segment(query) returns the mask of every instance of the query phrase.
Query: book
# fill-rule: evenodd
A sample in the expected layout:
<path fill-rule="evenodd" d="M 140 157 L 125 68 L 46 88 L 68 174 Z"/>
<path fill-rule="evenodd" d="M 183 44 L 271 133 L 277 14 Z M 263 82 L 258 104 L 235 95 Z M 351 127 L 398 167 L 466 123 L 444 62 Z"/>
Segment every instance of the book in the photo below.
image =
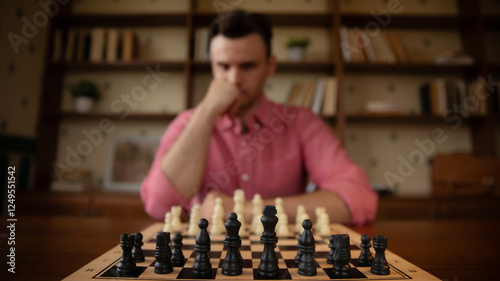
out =
<path fill-rule="evenodd" d="M 89 61 L 92 62 L 102 62 L 104 53 L 105 36 L 105 32 L 104 28 L 97 27 L 92 29 L 91 29 L 90 33 L 91 35 L 91 39 L 90 52 Z"/>
<path fill-rule="evenodd" d="M 292 86 L 291 90 L 288 96 L 286 104 L 290 106 L 291 106 L 295 105 L 296 101 L 298 98 L 300 91 L 301 93 L 302 88 L 302 84 L 298 82 L 295 82 Z"/>
<path fill-rule="evenodd" d="M 125 62 L 130 62 L 134 57 L 134 33 L 132 29 L 125 29 L 122 34 L 122 41 L 121 56 L 121 60 Z"/>
<path fill-rule="evenodd" d="M 118 34 L 118 30 L 113 28 L 107 29 L 106 50 L 105 58 L 106 62 L 115 62 L 118 58 L 118 41 L 119 37 Z"/>
<path fill-rule="evenodd" d="M 77 41 L 78 39 L 78 33 L 76 29 L 69 29 L 68 32 L 67 41 L 67 45 L 65 55 L 65 59 L 63 59 L 67 62 L 71 62 L 75 60 L 76 58 L 76 51 L 78 43 Z"/>
<path fill-rule="evenodd" d="M 52 61 L 55 62 L 59 61 L 61 57 L 62 49 L 62 30 L 58 29 L 54 31 L 53 43 L 52 56 Z"/>
<path fill-rule="evenodd" d="M 314 113 L 318 115 L 321 114 L 321 111 L 324 98 L 325 90 L 326 79 L 324 78 L 319 78 L 317 81 L 315 89 L 314 100 L 311 109 Z"/>
<path fill-rule="evenodd" d="M 387 41 L 393 52 L 396 58 L 397 62 L 403 63 L 407 63 L 411 62 L 409 53 L 403 42 L 401 34 L 398 32 L 386 32 L 385 34 Z"/>
<path fill-rule="evenodd" d="M 322 115 L 327 116 L 333 116 L 336 114 L 337 108 L 337 79 L 334 77 L 327 77 L 326 79 L 325 90 L 324 98 L 323 100 Z"/>

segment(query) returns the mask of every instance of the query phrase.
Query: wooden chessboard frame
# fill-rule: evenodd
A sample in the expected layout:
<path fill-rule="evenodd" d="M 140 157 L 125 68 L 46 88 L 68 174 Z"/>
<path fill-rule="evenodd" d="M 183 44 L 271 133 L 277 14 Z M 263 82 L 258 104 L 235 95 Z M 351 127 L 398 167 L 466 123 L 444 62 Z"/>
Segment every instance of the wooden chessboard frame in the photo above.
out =
<path fill-rule="evenodd" d="M 198 280 L 189 276 L 194 260 L 194 251 L 195 237 L 183 235 L 183 252 L 187 260 L 185 267 L 175 267 L 172 273 L 162 275 L 154 273 L 154 253 L 156 245 L 156 233 L 162 231 L 163 223 L 155 223 L 142 230 L 144 244 L 142 248 L 145 254 L 146 262 L 136 264 L 141 271 L 137 277 L 114 277 L 114 269 L 122 254 L 122 249 L 118 245 L 86 265 L 63 280 L 67 281 L 105 279 L 118 280 Z M 332 234 L 349 234 L 351 246 L 351 265 L 353 269 L 353 277 L 348 280 L 404 280 L 408 279 L 421 280 L 439 280 L 439 279 L 388 250 L 384 253 L 390 267 L 390 275 L 378 276 L 370 273 L 370 267 L 357 267 L 357 259 L 361 251 L 360 244 L 361 235 L 348 227 L 338 224 L 331 224 Z M 293 236 L 287 237 L 278 237 L 276 252 L 279 259 L 280 279 L 294 280 L 298 279 L 321 280 L 331 280 L 330 276 L 332 265 L 326 263 L 326 258 L 329 252 L 328 237 L 321 237 L 315 233 L 316 247 L 314 256 L 318 265 L 318 275 L 309 277 L 299 275 L 297 267 L 292 264 L 296 254 L 297 238 Z M 211 235 L 211 250 L 209 254 L 212 265 L 213 276 L 215 280 L 254 280 L 254 274 L 259 264 L 263 246 L 260 242 L 260 236 L 251 234 L 242 236 L 242 243 L 241 254 L 244 261 L 243 274 L 238 276 L 226 276 L 221 273 L 222 262 L 226 253 L 223 243 L 225 235 Z M 187 224 L 183 224 L 183 234 L 187 232 Z M 290 230 L 294 229 L 295 225 L 290 225 Z M 388 242 L 390 249 L 390 236 Z M 119 234 L 116 241 L 119 242 Z M 375 254 L 372 247 L 371 252 Z M 131 232 L 138 232 L 136 229 Z"/>

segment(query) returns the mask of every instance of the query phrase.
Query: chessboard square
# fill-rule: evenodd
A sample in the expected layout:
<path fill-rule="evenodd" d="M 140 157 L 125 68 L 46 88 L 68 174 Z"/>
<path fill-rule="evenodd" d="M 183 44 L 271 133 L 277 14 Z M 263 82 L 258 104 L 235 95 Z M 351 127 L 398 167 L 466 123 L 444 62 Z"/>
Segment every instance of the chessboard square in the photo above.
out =
<path fill-rule="evenodd" d="M 233 276 L 229 276 L 222 274 L 222 270 L 220 269 L 218 270 L 217 277 L 218 280 L 249 280 L 249 277 L 252 276 L 253 272 L 253 269 L 251 268 L 243 268 L 242 273 L 241 275 Z"/>
<path fill-rule="evenodd" d="M 288 251 L 295 251 L 295 253 L 298 249 L 297 244 L 296 246 L 297 242 L 295 245 L 278 245 L 279 249 L 281 252 Z"/>
<path fill-rule="evenodd" d="M 221 251 L 211 251 L 207 253 L 208 257 L 212 259 L 212 258 L 219 259 L 221 256 Z M 193 251 L 189 257 L 189 258 L 193 258 L 193 259 L 195 258 L 197 253 L 195 252 L 197 251 Z"/>
<path fill-rule="evenodd" d="M 144 256 L 147 257 L 154 257 L 155 255 L 155 250 L 153 249 L 143 249 Z"/>
<path fill-rule="evenodd" d="M 350 262 L 351 265 L 355 267 L 371 267 L 370 265 L 366 266 L 363 266 L 359 264 L 359 259 L 351 259 Z"/>
<path fill-rule="evenodd" d="M 326 259 L 328 257 L 329 253 L 329 252 L 320 251 L 316 251 L 313 253 L 313 257 L 317 259 Z"/>
<path fill-rule="evenodd" d="M 278 267 L 281 268 L 286 268 L 285 260 L 283 259 L 278 259 Z M 252 259 L 252 261 L 254 268 L 258 268 L 258 264 L 259 265 L 261 261 L 260 257 L 259 259 Z"/>
<path fill-rule="evenodd" d="M 368 277 L 356 268 L 351 268 L 351 272 L 352 276 L 348 279 L 362 278 L 366 278 Z M 330 279 L 343 279 L 345 278 L 336 277 L 333 272 L 333 268 L 323 268 L 323 271 L 327 274 Z"/>
<path fill-rule="evenodd" d="M 291 260 L 293 259 L 285 259 L 284 261 L 286 265 L 287 268 L 298 268 L 298 265 L 295 264 L 295 259 Z M 316 264 L 316 267 L 319 268 L 320 268 L 320 267 L 319 263 L 315 260 L 314 260 Z"/>
<path fill-rule="evenodd" d="M 242 258 L 245 259 L 252 259 L 252 253 L 249 251 L 241 251 L 240 253 Z"/>
<path fill-rule="evenodd" d="M 140 275 L 140 279 L 144 279 L 151 280 L 160 278 L 171 279 L 175 279 L 178 275 L 182 268 L 174 268 L 173 272 L 166 274 L 158 274 L 154 272 L 154 267 L 149 267 Z"/>
<path fill-rule="evenodd" d="M 360 250 L 362 249 L 358 246 L 356 245 L 350 245 L 350 250 Z"/>
<path fill-rule="evenodd" d="M 113 266 L 104 272 L 101 276 L 102 277 L 110 277 L 114 278 L 117 277 L 121 277 L 121 275 L 118 275 L 117 270 L 117 265 Z M 133 277 L 137 278 L 149 267 L 145 267 L 141 266 L 142 267 L 136 267 L 136 270 L 134 274 L 130 276 L 126 276 L 129 277 Z"/>
<path fill-rule="evenodd" d="M 285 259 L 295 259 L 296 255 L 297 255 L 297 251 L 282 251 L 280 252 L 284 260 Z"/>
<path fill-rule="evenodd" d="M 212 244 L 211 247 L 211 252 L 222 252 L 223 248 L 224 250 L 224 245 L 222 244 Z"/>
<path fill-rule="evenodd" d="M 183 251 L 188 250 L 194 250 L 194 246 L 196 245 L 189 244 L 187 245 L 183 243 L 184 245 L 183 244 L 182 249 Z"/>
<path fill-rule="evenodd" d="M 288 269 L 284 268 L 280 268 L 278 272 L 278 277 L 274 279 L 283 280 L 291 280 L 292 278 Z M 253 274 L 254 280 L 270 280 L 265 278 L 260 278 L 258 273 L 258 269 L 253 269 Z"/>
<path fill-rule="evenodd" d="M 179 274 L 178 273 L 177 279 L 198 279 L 194 277 L 193 276 L 193 268 L 185 268 L 187 267 L 183 268 L 182 269 Z M 217 270 L 217 268 L 212 268 L 211 270 L 211 274 L 210 278 L 202 278 L 205 279 L 215 279 L 218 273 Z"/>
<path fill-rule="evenodd" d="M 243 245 L 238 249 L 241 251 L 250 251 L 251 249 L 250 245 Z M 227 246 L 224 246 L 223 249 L 224 251 L 227 250 Z"/>

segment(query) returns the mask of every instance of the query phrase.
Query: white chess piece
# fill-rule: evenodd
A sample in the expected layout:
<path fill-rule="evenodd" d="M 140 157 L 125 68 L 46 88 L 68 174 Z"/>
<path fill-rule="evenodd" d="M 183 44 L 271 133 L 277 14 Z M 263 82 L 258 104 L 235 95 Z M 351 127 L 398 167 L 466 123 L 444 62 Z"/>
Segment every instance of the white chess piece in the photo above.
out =
<path fill-rule="evenodd" d="M 320 232 L 322 223 L 321 225 L 320 221 L 322 214 L 326 213 L 326 208 L 324 207 L 316 207 L 315 210 L 316 219 L 316 223 L 315 228 L 314 228 L 316 232 Z"/>
<path fill-rule="evenodd" d="M 173 230 L 173 228 L 171 222 L 171 213 L 169 212 L 168 211 L 165 215 L 164 223 L 165 223 L 163 228 L 163 232 L 172 232 Z"/>
<path fill-rule="evenodd" d="M 234 212 L 237 214 L 238 220 L 241 224 L 240 230 L 239 231 L 239 235 L 241 236 L 246 234 L 246 225 L 244 217 L 244 210 L 245 194 L 243 190 L 242 189 L 238 189 L 234 191 L 233 199 L 234 203 L 233 213 Z"/>
<path fill-rule="evenodd" d="M 327 236 L 331 235 L 331 231 L 330 224 L 329 216 L 326 212 L 326 211 L 321 214 L 317 224 L 319 225 L 319 231 L 318 231 L 321 236 Z"/>
<path fill-rule="evenodd" d="M 279 218 L 280 218 L 282 214 L 284 214 L 285 213 L 283 205 L 283 199 L 280 197 L 276 197 L 275 200 L 275 204 L 277 212 L 276 216 Z M 276 224 L 276 229 L 280 229 L 281 225 L 282 225 L 282 221 L 279 219 L 277 225 Z"/>
<path fill-rule="evenodd" d="M 172 231 L 170 232 L 176 233 L 180 233 L 182 232 L 182 228 L 181 217 L 182 207 L 180 206 L 172 206 L 171 209 L 171 219 Z"/>
<path fill-rule="evenodd" d="M 211 220 L 211 223 L 210 234 L 216 235 L 224 232 L 224 218 L 223 220 L 224 214 L 224 210 L 222 204 L 222 200 L 220 197 L 216 197 L 215 200 L 215 204 Z"/>
<path fill-rule="evenodd" d="M 277 235 L 282 237 L 291 235 L 289 228 L 288 221 L 288 217 L 286 213 L 282 212 L 278 220 L 282 222 L 277 230 Z"/>
<path fill-rule="evenodd" d="M 200 211 L 200 206 L 199 204 L 195 204 L 191 209 L 191 213 L 190 215 L 188 231 L 187 230 L 188 235 L 197 235 L 197 234 L 199 231 L 198 223 L 201 218 Z"/>
<path fill-rule="evenodd" d="M 252 200 L 253 207 L 252 212 L 253 215 L 251 227 L 251 232 L 255 234 L 256 235 L 260 235 L 263 231 L 263 226 L 261 222 L 262 212 L 263 206 L 263 202 L 261 197 L 260 194 L 255 194 Z"/>
<path fill-rule="evenodd" d="M 306 219 L 310 219 L 310 217 L 305 208 L 303 205 L 299 205 L 299 208 L 302 210 L 298 210 L 298 214 L 299 212 L 301 216 L 297 215 L 296 223 L 295 228 L 296 226 L 296 232 L 298 233 L 302 233 L 303 231 L 302 222 Z"/>

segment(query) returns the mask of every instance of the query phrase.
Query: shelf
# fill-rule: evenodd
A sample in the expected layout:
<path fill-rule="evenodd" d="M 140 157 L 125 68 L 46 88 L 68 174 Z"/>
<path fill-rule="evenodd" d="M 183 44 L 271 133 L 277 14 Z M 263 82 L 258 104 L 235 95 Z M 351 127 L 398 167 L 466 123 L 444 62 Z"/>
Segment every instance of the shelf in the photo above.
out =
<path fill-rule="evenodd" d="M 127 121 L 169 121 L 175 118 L 178 115 L 175 113 L 132 113 L 128 114 L 125 118 L 121 118 L 124 113 L 87 113 L 69 112 L 66 111 L 62 112 L 50 112 L 46 115 L 54 116 L 58 116 L 69 119 L 85 120 L 94 119 L 102 119 L 106 118 L 111 119 L 118 119 L 121 121 L 129 120 Z"/>
<path fill-rule="evenodd" d="M 135 70 L 142 71 L 147 69 L 145 68 L 149 66 L 155 70 L 158 64 L 160 71 L 182 71 L 185 63 L 182 61 L 132 61 L 130 62 L 111 62 L 93 63 L 87 62 L 77 63 L 55 62 L 51 63 L 50 66 L 52 68 L 61 70 L 66 71 L 80 72 L 95 71 L 128 71 Z"/>
<path fill-rule="evenodd" d="M 351 73 L 367 73 L 382 72 L 387 73 L 410 74 L 462 74 L 466 73 L 474 67 L 471 65 L 451 65 L 428 63 L 395 64 L 379 63 L 369 64 L 371 63 L 345 63 L 345 68 L 346 72 Z"/>
<path fill-rule="evenodd" d="M 469 21 L 471 17 L 448 15 L 391 15 L 389 22 L 387 22 L 387 16 L 381 15 L 379 19 L 372 15 L 362 14 L 343 14 L 341 17 L 341 21 L 342 25 L 349 27 L 370 28 L 368 29 L 379 28 L 404 28 L 427 29 L 455 29 L 461 26 L 464 22 Z"/>
<path fill-rule="evenodd" d="M 61 28 L 72 27 L 86 27 L 90 26 L 109 27 L 115 27 L 148 26 L 152 27 L 163 26 L 185 26 L 187 22 L 187 17 L 186 13 L 166 13 L 164 14 L 89 14 L 79 14 L 56 17 L 54 22 L 56 26 Z"/>
<path fill-rule="evenodd" d="M 334 70 L 334 64 L 326 62 L 277 62 L 277 72 L 325 72 L 332 73 Z M 207 72 L 211 70 L 210 62 L 206 61 L 195 61 L 190 63 L 195 71 L 203 72 Z"/>
<path fill-rule="evenodd" d="M 309 27 L 330 27 L 332 22 L 332 15 L 328 14 L 312 13 L 264 13 L 269 17 L 271 22 L 273 26 L 297 26 L 297 22 L 301 22 L 300 26 Z M 209 26 L 216 17 L 218 13 L 203 13 L 199 12 L 194 14 L 193 22 L 196 27 L 203 26 Z"/>

